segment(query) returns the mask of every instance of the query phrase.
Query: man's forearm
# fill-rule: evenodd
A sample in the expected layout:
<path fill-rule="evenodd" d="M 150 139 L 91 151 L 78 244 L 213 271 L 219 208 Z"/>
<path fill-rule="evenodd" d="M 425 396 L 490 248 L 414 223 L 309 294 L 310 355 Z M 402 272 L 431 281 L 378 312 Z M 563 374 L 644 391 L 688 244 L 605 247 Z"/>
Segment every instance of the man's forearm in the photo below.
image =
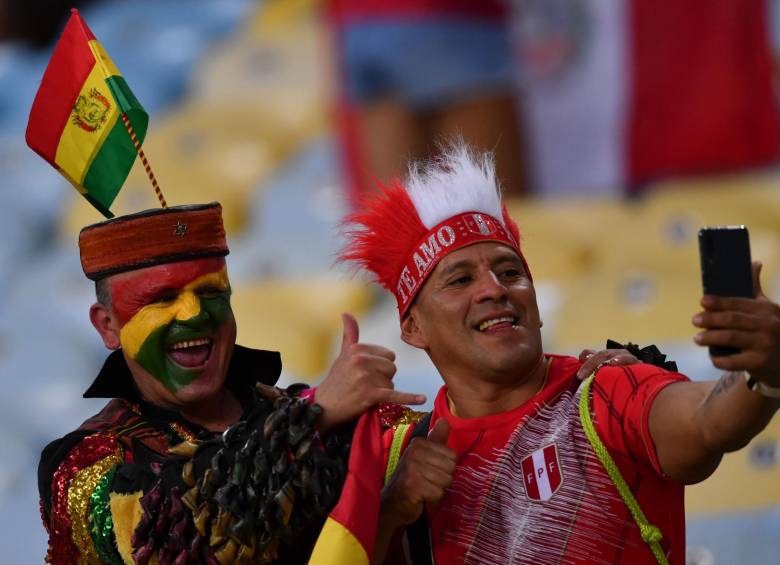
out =
<path fill-rule="evenodd" d="M 780 400 L 767 397 L 748 388 L 745 378 L 746 370 L 766 387 L 777 387 L 780 383 L 780 308 L 763 293 L 760 283 L 761 263 L 753 262 L 753 298 L 706 295 L 701 299 L 702 311 L 693 316 L 692 323 L 701 331 L 694 336 L 695 343 L 704 347 L 732 347 L 739 351 L 731 355 L 710 357 L 714 366 L 728 372 L 717 382 L 693 382 L 670 385 L 660 392 L 650 408 L 649 425 L 661 466 L 665 473 L 678 480 L 689 483 L 704 479 L 716 469 L 723 454 L 743 447 L 765 427 L 780 405 Z"/>
<path fill-rule="evenodd" d="M 716 382 L 682 382 L 669 385 L 658 394 L 651 408 L 649 423 L 659 462 L 665 474 L 677 481 L 690 484 L 706 479 L 717 467 L 724 453 L 736 450 L 744 446 L 765 427 L 780 404 L 748 389 L 742 372 L 729 372 Z"/>
<path fill-rule="evenodd" d="M 768 398 L 748 389 L 743 372 L 728 372 L 718 381 L 712 384 L 709 391 L 697 411 L 697 419 L 706 448 L 721 453 L 734 451 L 743 447 L 765 427 L 780 406 L 780 401 Z"/>

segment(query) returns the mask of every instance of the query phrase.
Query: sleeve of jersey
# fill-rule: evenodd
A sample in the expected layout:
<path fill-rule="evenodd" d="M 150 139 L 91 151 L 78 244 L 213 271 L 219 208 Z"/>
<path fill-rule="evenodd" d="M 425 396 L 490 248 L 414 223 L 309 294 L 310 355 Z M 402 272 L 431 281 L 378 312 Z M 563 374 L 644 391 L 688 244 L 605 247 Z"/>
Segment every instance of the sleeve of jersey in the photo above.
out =
<path fill-rule="evenodd" d="M 669 385 L 677 382 L 689 380 L 684 375 L 664 370 L 652 365 L 638 364 L 628 366 L 606 367 L 599 371 L 593 383 L 592 401 L 596 427 L 601 438 L 610 451 L 624 456 L 638 463 L 650 466 L 659 474 L 664 475 L 659 463 L 654 443 L 649 430 L 649 417 L 651 406 L 659 392 Z"/>
<path fill-rule="evenodd" d="M 73 447 L 55 469 L 51 477 L 50 500 L 42 500 L 42 507 L 49 509 L 47 525 L 44 511 L 44 521 L 49 533 L 49 544 L 46 561 L 55 565 L 86 562 L 119 563 L 123 562 L 117 551 L 110 505 L 110 488 L 116 468 L 124 460 L 124 451 L 115 437 L 100 434 L 94 434 L 86 437 Z"/>

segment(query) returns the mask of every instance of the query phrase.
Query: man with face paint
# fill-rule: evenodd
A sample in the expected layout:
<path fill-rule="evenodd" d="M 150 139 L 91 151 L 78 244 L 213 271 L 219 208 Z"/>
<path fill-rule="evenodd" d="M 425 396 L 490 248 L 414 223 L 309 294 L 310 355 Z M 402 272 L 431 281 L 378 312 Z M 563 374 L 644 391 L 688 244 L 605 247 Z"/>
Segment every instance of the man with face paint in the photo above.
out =
<path fill-rule="evenodd" d="M 228 365 L 236 333 L 235 321 L 230 306 L 230 290 L 224 258 L 204 258 L 155 266 L 116 275 L 97 284 L 106 286 L 111 300 L 110 308 L 99 302 L 91 306 L 90 317 L 108 348 L 115 349 L 119 344 L 134 375 L 136 384 L 145 397 L 160 405 L 176 407 L 196 420 L 214 410 L 221 409 L 230 417 L 230 395 L 222 386 L 223 373 Z"/>
<path fill-rule="evenodd" d="M 714 366 L 729 371 L 718 381 L 690 381 L 674 369 L 647 364 L 586 367 L 576 358 L 546 353 L 543 348 L 540 317 L 531 271 L 522 253 L 518 228 L 503 206 L 491 159 L 458 145 L 447 148 L 436 162 L 411 168 L 408 179 L 367 198 L 364 207 L 347 219 L 347 244 L 342 256 L 372 273 L 378 283 L 394 294 L 399 306 L 401 339 L 428 354 L 444 381 L 429 416 L 416 425 L 400 423 L 384 435 L 386 470 L 375 561 L 392 563 L 609 564 L 685 563 L 684 485 L 702 481 L 715 471 L 724 453 L 742 448 L 765 427 L 780 406 L 780 307 L 763 294 L 759 281 L 760 263 L 754 264 L 755 298 L 702 297 L 703 310 L 693 317 L 696 345 L 739 347 L 739 354 L 711 358 Z"/>
<path fill-rule="evenodd" d="M 425 397 L 393 390 L 394 354 L 381 346 L 359 343 L 357 323 L 345 314 L 342 352 L 317 390 L 299 386 L 283 390 L 273 388 L 281 369 L 280 354 L 236 346 L 236 323 L 230 304 L 231 290 L 224 257 L 228 252 L 219 203 L 152 210 L 114 219 L 85 228 L 78 237 L 84 274 L 95 282 L 98 300 L 90 309 L 89 318 L 111 353 L 84 397 L 112 398 L 102 411 L 44 449 L 38 471 L 42 517 L 49 534 L 48 563 L 161 563 L 304 562 L 327 513 L 336 501 L 344 478 L 351 431 L 349 424 L 377 402 L 420 404 Z"/>

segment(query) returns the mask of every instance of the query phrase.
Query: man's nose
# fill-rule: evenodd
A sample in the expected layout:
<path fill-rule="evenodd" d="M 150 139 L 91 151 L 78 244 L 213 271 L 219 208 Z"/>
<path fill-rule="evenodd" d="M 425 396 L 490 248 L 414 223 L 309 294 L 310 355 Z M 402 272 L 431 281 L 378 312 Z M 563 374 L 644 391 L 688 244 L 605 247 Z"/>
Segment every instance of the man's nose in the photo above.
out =
<path fill-rule="evenodd" d="M 201 305 L 198 297 L 193 291 L 186 291 L 181 293 L 177 300 L 177 309 L 175 317 L 176 321 L 186 321 L 200 314 L 201 310 Z"/>
<path fill-rule="evenodd" d="M 499 300 L 506 297 L 506 288 L 500 281 L 495 273 L 491 271 L 487 271 L 478 275 L 476 283 L 476 295 L 475 297 L 477 301 L 492 300 Z"/>

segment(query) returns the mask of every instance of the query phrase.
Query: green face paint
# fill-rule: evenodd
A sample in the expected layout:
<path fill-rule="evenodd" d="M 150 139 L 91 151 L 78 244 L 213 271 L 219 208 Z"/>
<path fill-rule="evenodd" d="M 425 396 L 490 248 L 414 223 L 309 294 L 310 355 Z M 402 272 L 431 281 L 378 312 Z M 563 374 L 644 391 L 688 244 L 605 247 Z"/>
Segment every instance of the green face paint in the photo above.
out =
<path fill-rule="evenodd" d="M 207 298 L 200 297 L 201 310 L 195 317 L 182 321 L 174 321 L 153 331 L 142 344 L 135 360 L 147 371 L 154 376 L 171 391 L 175 392 L 191 383 L 200 376 L 202 369 L 189 369 L 174 362 L 168 355 L 168 351 L 174 344 L 184 341 L 192 341 L 216 334 L 221 325 L 227 322 L 230 312 L 230 292 Z"/>
<path fill-rule="evenodd" d="M 197 379 L 203 371 L 205 362 L 210 358 L 215 339 L 224 325 L 231 319 L 230 294 L 225 269 L 200 277 L 180 290 L 172 300 L 162 300 L 143 307 L 121 328 L 120 339 L 127 354 L 137 361 L 140 366 L 157 379 L 169 390 L 174 393 Z"/>

